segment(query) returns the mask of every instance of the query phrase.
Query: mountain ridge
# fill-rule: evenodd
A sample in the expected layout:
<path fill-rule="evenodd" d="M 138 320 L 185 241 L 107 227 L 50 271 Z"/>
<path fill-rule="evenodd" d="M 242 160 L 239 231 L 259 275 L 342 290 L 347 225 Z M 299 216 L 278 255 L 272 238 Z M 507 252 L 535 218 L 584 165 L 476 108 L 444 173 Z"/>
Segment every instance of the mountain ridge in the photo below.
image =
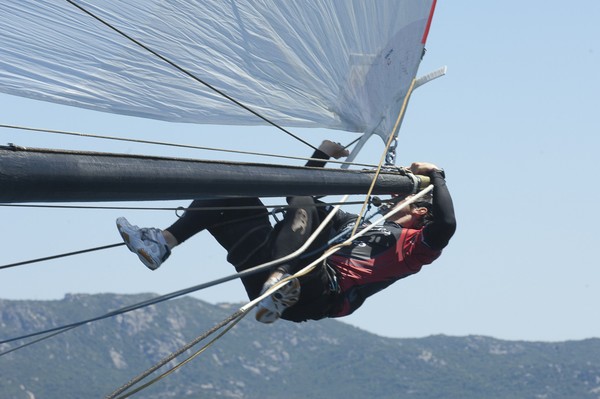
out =
<path fill-rule="evenodd" d="M 421 338 L 385 338 L 335 320 L 295 324 L 281 321 L 270 325 L 261 325 L 248 316 L 199 357 L 173 374 L 135 396 L 152 399 L 165 398 L 342 398 L 347 399 L 368 397 L 387 398 L 600 398 L 600 339 L 548 343 L 544 342 L 505 341 L 483 336 L 454 337 L 437 335 Z M 0 357 L 0 398 L 29 399 L 87 398 L 103 397 L 236 311 L 239 304 L 210 304 L 191 297 L 184 297 L 86 325 L 36 344 Z M 55 301 L 0 300 L 0 325 L 3 339 L 83 320 L 151 298 L 153 294 L 120 295 L 116 294 L 71 294 Z M 2 343 L 0 350 L 6 351 L 15 345 Z"/>

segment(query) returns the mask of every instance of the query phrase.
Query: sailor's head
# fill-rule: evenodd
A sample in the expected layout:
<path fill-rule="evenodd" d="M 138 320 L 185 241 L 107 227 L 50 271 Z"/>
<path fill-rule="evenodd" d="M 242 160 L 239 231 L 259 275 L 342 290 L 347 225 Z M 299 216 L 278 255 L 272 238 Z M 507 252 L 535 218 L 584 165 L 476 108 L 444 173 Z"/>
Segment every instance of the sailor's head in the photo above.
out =
<path fill-rule="evenodd" d="M 428 193 L 403 208 L 404 200 L 411 199 L 415 195 L 413 194 L 407 196 L 403 195 L 392 195 L 391 199 L 388 203 L 384 213 L 387 213 L 398 207 L 403 207 L 396 213 L 392 216 L 391 220 L 407 228 L 421 228 L 433 219 L 432 195 Z"/>

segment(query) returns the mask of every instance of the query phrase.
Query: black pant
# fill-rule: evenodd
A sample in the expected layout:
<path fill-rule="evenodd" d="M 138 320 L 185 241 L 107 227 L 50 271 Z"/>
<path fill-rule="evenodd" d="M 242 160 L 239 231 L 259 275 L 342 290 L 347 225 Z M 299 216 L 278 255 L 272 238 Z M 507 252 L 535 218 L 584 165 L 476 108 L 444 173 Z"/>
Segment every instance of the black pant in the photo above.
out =
<path fill-rule="evenodd" d="M 283 220 L 272 227 L 267 210 L 259 198 L 241 198 L 202 200 L 193 201 L 188 209 L 168 230 L 181 243 L 202 230 L 208 230 L 228 252 L 227 260 L 240 272 L 274 259 L 278 259 L 295 251 L 302 246 L 320 224 L 324 212 L 318 212 L 312 197 L 292 197 L 288 200 L 291 207 L 286 213 Z M 329 278 L 323 265 L 319 265 L 315 270 L 300 279 L 301 285 L 301 294 L 298 303 L 285 311 L 282 318 L 294 321 L 325 318 L 329 311 Z M 325 248 L 329 234 L 327 227 L 303 253 L 310 255 L 302 255 L 278 266 L 286 272 L 292 274 L 319 257 Z M 272 270 L 260 272 L 241 278 L 250 300 L 256 298 L 260 293 L 265 282 Z M 214 209 L 193 210 L 193 208 L 208 208 Z"/>

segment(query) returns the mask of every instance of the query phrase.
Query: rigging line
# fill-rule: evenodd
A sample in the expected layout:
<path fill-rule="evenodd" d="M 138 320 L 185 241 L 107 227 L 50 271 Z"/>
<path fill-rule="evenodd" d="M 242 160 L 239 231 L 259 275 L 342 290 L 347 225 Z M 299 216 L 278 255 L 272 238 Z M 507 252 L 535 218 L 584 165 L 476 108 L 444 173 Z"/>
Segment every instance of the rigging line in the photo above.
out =
<path fill-rule="evenodd" d="M 116 399 L 116 397 L 157 370 L 177 357 L 220 329 L 233 321 L 235 321 L 231 327 L 227 329 L 215 339 L 215 341 L 227 332 L 245 316 L 242 312 L 238 310 L 233 314 L 206 332 L 182 347 L 178 350 L 172 353 L 139 375 L 133 378 L 128 382 L 107 396 L 106 399 Z M 137 390 L 119 398 L 125 398 L 145 387 L 143 387 Z"/>
<path fill-rule="evenodd" d="M 315 150 L 317 150 L 316 147 L 284 128 L 237 100 L 203 80 L 179 65 L 145 45 L 109 23 L 85 8 L 71 0 L 64 0 L 79 9 L 83 12 L 117 33 L 160 59 L 194 80 L 242 108 L 283 132 Z"/>
<path fill-rule="evenodd" d="M 177 351 L 181 353 L 169 360 L 172 360 L 191 348 L 201 341 L 214 333 L 219 329 L 229 324 L 227 327 L 208 343 L 178 364 L 141 386 L 135 389 L 115 398 L 115 395 L 119 395 L 118 391 L 122 392 L 126 391 L 125 385 L 106 397 L 106 399 L 125 399 L 135 394 L 168 376 L 190 362 L 205 351 L 228 332 L 248 314 L 237 311 L 220 324 L 218 329 L 213 329 L 206 333 L 196 338 L 193 345 L 190 343 L 184 351 Z M 169 362 L 164 363 L 153 371 L 155 371 Z M 138 382 L 147 377 L 147 376 L 140 379 Z"/>
<path fill-rule="evenodd" d="M 394 139 L 395 133 L 399 127 L 405 113 L 407 106 L 409 98 L 411 95 L 414 88 L 416 82 L 416 78 L 413 78 L 405 96 L 398 116 L 392 131 L 389 136 L 388 141 L 383 152 L 377 168 L 371 182 L 371 185 L 366 195 L 366 199 L 363 205 L 359 214 L 352 233 L 353 234 L 355 233 L 360 223 L 360 220 L 365 210 L 367 204 L 367 200 L 370 196 L 372 192 L 375 185 L 377 179 L 381 171 L 382 166 L 389 148 Z"/>
<path fill-rule="evenodd" d="M 26 261 L 23 261 L 11 264 L 5 265 L 0 266 L 0 270 L 8 268 L 30 264 L 37 263 L 44 261 L 56 259 L 80 254 L 94 251 L 112 248 L 114 247 L 126 245 L 124 242 L 83 250 L 55 255 Z M 255 219 L 263 217 L 263 213 L 259 215 L 253 215 L 224 222 L 211 225 L 210 227 L 216 227 L 223 226 L 237 222 L 242 221 Z M 268 213 L 272 216 L 276 213 L 284 211 L 282 210 L 275 209 Z M 243 207 L 231 207 L 227 209 L 237 209 Z M 224 209 L 222 208 L 214 208 L 217 209 Z M 254 208 L 259 208 L 257 207 L 251 207 Z"/>
<path fill-rule="evenodd" d="M 158 141 L 139 139 L 123 138 L 119 137 L 67 131 L 60 130 L 46 129 L 4 124 L 0 124 L 0 128 L 5 128 L 45 133 L 67 135 L 80 137 L 129 142 L 140 144 L 145 144 L 165 146 L 198 150 L 202 150 L 237 154 L 277 158 L 282 159 L 286 159 L 308 161 L 322 161 L 322 159 L 318 159 L 306 157 L 290 156 L 276 154 L 218 148 L 199 146 Z M 333 160 L 327 162 L 341 164 L 348 164 L 352 166 L 359 166 L 375 168 L 377 165 L 348 162 Z M 357 142 L 358 138 L 346 146 L 343 148 L 346 148 Z"/>
<path fill-rule="evenodd" d="M 344 145 L 344 149 L 347 149 L 348 148 L 359 141 L 362 137 L 363 136 L 359 136 L 359 137 L 352 141 L 348 144 L 345 147 Z M 2 127 L 1 124 L 0 127 Z"/>
<path fill-rule="evenodd" d="M 76 322 L 69 324 L 51 328 L 41 331 L 7 339 L 0 341 L 0 344 L 10 343 L 19 340 L 34 337 L 45 334 L 53 333 L 55 334 L 45 336 L 35 341 L 17 347 L 5 352 L 0 353 L 1 356 L 30 345 L 47 339 L 59 334 L 80 326 L 97 321 L 112 317 L 156 304 L 206 288 L 217 285 L 230 280 L 240 277 L 240 272 L 223 278 L 184 289 L 136 303 L 107 313 L 103 315 Z"/>
<path fill-rule="evenodd" d="M 110 312 L 104 315 L 92 318 L 86 320 L 41 331 L 1 341 L 0 344 L 10 343 L 15 341 L 45 334 L 50 334 L 40 338 L 0 353 L 0 357 L 26 347 L 53 337 L 85 324 L 97 321 L 136 310 L 182 296 L 196 291 L 214 286 L 234 279 L 246 277 L 263 271 L 274 266 L 270 263 L 259 265 L 241 272 L 215 280 L 160 296 Z M 415 201 L 421 196 L 425 194 L 430 189 L 426 189 L 409 200 L 406 204 L 402 204 L 397 209 L 375 222 L 374 225 L 391 216 L 408 204 Z M 326 225 L 331 219 L 326 217 L 322 225 Z M 334 208 L 333 213 L 338 211 Z M 319 235 L 320 230 L 315 234 Z M 335 248 L 340 248 L 341 244 Z M 350 240 L 355 238 L 351 237 Z"/>
<path fill-rule="evenodd" d="M 259 266 L 215 280 L 184 289 L 160 296 L 109 312 L 103 315 L 77 322 L 48 329 L 0 341 L 0 345 L 38 336 L 45 334 L 50 334 L 45 336 L 16 347 L 0 353 L 0 357 L 26 347 L 53 337 L 83 325 L 116 316 L 122 314 L 167 301 L 197 291 L 214 286 L 239 278 L 241 278 L 264 271 L 267 267 Z M 273 267 L 268 264 L 268 268 Z"/>
<path fill-rule="evenodd" d="M 8 343 L 45 334 L 52 333 L 52 334 L 0 353 L 0 357 L 4 355 L 34 344 L 75 328 L 79 326 L 111 317 L 153 305 L 197 291 L 239 278 L 241 278 L 267 270 L 262 264 L 251 269 L 205 283 L 174 292 L 122 308 L 108 313 L 104 315 L 82 321 L 45 330 L 1 341 L 0 344 Z M 314 251 L 307 256 L 318 252 Z M 266 265 L 270 268 L 272 265 Z M 340 237 L 335 237 L 334 240 Z"/>
<path fill-rule="evenodd" d="M 0 352 L 0 357 L 11 353 L 24 348 L 45 340 L 50 338 L 68 331 L 77 327 L 78 326 L 70 326 L 72 327 L 62 329 L 57 331 L 52 334 L 37 339 L 13 348 L 7 350 L 3 352 Z"/>
<path fill-rule="evenodd" d="M 0 266 L 0 270 L 18 266 L 50 260 L 81 254 L 96 251 L 107 249 L 120 246 L 125 245 L 125 243 L 118 243 L 114 244 L 98 247 L 91 248 L 83 250 L 56 255 L 25 261 L 15 263 L 6 265 Z"/>
<path fill-rule="evenodd" d="M 186 208 L 182 207 L 174 208 L 138 208 L 144 210 L 151 209 L 183 211 L 226 210 L 255 209 L 274 208 L 268 213 L 271 215 L 282 212 L 293 207 L 289 205 L 270 205 L 268 206 L 247 206 L 225 207 L 202 207 Z M 45 257 L 4 265 L 0 265 L 0 270 L 20 266 L 71 256 L 125 245 L 125 243 L 116 243 L 114 244 L 66 253 Z M 262 217 L 262 215 L 253 215 L 228 221 L 210 226 L 211 227 L 218 227 L 238 222 Z M 354 201 L 350 202 L 315 203 L 315 207 L 324 207 L 334 205 L 355 205 L 362 204 L 364 201 Z M 22 206 L 47 207 L 43 205 L 0 204 L 0 206 Z M 130 209 L 128 208 L 113 208 L 109 207 L 99 209 Z M 69 206 L 47 206 L 62 208 Z M 90 208 L 96 209 L 94 206 Z M 87 209 L 87 207 L 81 207 Z"/>
<path fill-rule="evenodd" d="M 389 218 L 402 209 L 414 202 L 433 189 L 433 186 L 430 186 L 408 199 L 406 199 L 394 209 L 370 225 L 366 227 L 360 232 L 349 237 L 346 242 L 331 248 L 327 251 L 318 259 L 288 279 L 282 280 L 277 286 L 280 288 L 290 279 L 296 276 L 304 275 L 312 270 L 314 266 L 335 252 L 341 247 L 363 235 L 375 226 L 380 222 Z M 182 363 L 175 368 L 178 368 L 190 361 L 219 339 L 244 317 L 244 316 L 264 298 L 273 292 L 269 289 L 266 293 L 247 304 L 235 313 L 205 334 L 197 338 L 189 347 L 190 348 L 224 326 L 234 321 L 234 323 L 218 336 Z M 108 399 L 113 398 L 145 378 L 163 365 L 156 364 L 153 368 L 132 380 L 111 394 Z M 152 384 L 165 376 L 169 375 L 173 371 L 169 371 L 154 380 L 118 399 L 125 398 Z M 330 221 L 326 218 L 322 224 L 324 226 Z M 182 349 L 176 357 L 189 349 Z M 332 213 L 338 212 L 335 208 Z M 0 353 L 1 356 L 8 352 Z M 16 350 L 15 348 L 9 352 Z"/>
<path fill-rule="evenodd" d="M 106 210 L 137 210 L 146 211 L 150 210 L 155 211 L 197 211 L 215 209 L 247 209 L 274 208 L 287 209 L 291 207 L 290 205 L 264 205 L 263 207 L 257 206 L 221 207 L 197 207 L 191 208 L 181 207 L 140 207 L 118 206 L 99 206 L 77 205 L 59 205 L 37 204 L 8 204 L 0 203 L 0 207 L 12 207 L 35 208 L 60 209 L 83 209 Z M 324 202 L 315 204 L 316 207 L 326 207 L 326 206 L 342 204 L 341 202 Z M 363 204 L 363 201 L 349 201 L 349 202 L 342 203 L 346 205 L 356 205 Z"/>
<path fill-rule="evenodd" d="M 98 210 L 137 210 L 150 211 L 148 210 L 157 211 L 174 211 L 187 210 L 183 207 L 144 207 L 122 206 L 101 206 L 79 205 L 60 205 L 38 204 L 23 204 L 19 203 L 15 204 L 12 203 L 8 204 L 4 203 L 0 203 L 0 207 L 9 207 L 32 208 L 57 209 L 80 209 L 91 210 L 89 209 Z"/>
<path fill-rule="evenodd" d="M 113 311 L 106 314 L 82 321 L 45 330 L 21 336 L 0 341 L 0 345 L 22 339 L 28 338 L 61 330 L 65 330 L 95 321 L 114 316 L 148 306 L 161 302 L 196 291 L 217 285 L 234 279 L 241 278 L 264 271 L 268 270 L 281 263 L 302 255 L 331 220 L 342 205 L 336 205 L 323 221 L 301 247 L 295 251 L 281 258 L 255 266 L 249 269 L 215 280 L 148 300 Z M 350 196 L 346 195 L 341 202 L 347 199 Z M 5 353 L 0 353 L 1 357 Z"/>
<path fill-rule="evenodd" d="M 273 267 L 271 264 L 265 266 L 259 265 L 247 270 L 204 283 L 150 299 L 118 309 L 107 313 L 103 315 L 72 323 L 24 335 L 3 340 L 0 341 L 0 345 L 38 336 L 45 334 L 54 333 L 33 341 L 0 353 L 0 357 L 4 355 L 47 339 L 80 326 L 112 317 L 122 314 L 167 301 L 178 297 L 221 284 L 235 279 L 249 276 L 264 271 Z"/>
<path fill-rule="evenodd" d="M 19 349 L 44 340 L 77 327 L 90 323 L 112 317 L 129 312 L 153 305 L 210 287 L 215 286 L 228 281 L 248 276 L 263 271 L 264 268 L 257 267 L 241 272 L 237 273 L 218 279 L 191 287 L 153 298 L 112 311 L 100 316 L 98 316 L 81 321 L 44 330 L 0 341 L 0 345 L 45 334 L 54 333 L 54 334 L 45 336 L 35 341 L 17 347 L 5 352 L 0 353 L 1 356 Z"/>
<path fill-rule="evenodd" d="M 170 355 L 127 383 L 107 397 L 107 399 L 113 399 L 118 395 L 149 376 L 149 375 L 204 339 L 207 335 L 205 335 L 194 340 Z M 270 268 L 276 265 L 303 254 L 306 250 L 329 223 L 341 206 L 336 206 L 324 219 L 302 246 L 292 253 L 280 258 L 255 267 L 251 269 L 264 268 Z M 271 288 L 241 308 L 227 319 L 219 324 L 219 328 L 228 323 L 235 318 L 242 318 L 263 299 L 283 286 L 291 277 L 282 280 L 276 285 L 277 289 Z M 222 334 L 218 336 L 215 340 L 220 338 L 225 333 L 230 330 L 228 329 Z M 348 199 L 349 195 L 343 197 L 342 202 Z M 148 384 L 151 385 L 152 381 Z"/>

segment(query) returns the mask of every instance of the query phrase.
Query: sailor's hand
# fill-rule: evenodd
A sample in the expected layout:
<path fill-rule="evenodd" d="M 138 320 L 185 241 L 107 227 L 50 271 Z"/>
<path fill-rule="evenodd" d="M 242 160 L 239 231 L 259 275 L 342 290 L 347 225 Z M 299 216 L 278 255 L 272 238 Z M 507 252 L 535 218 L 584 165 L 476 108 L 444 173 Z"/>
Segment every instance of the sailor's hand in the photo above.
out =
<path fill-rule="evenodd" d="M 329 140 L 324 140 L 321 144 L 318 149 L 330 157 L 337 159 L 342 157 L 346 157 L 349 155 L 349 151 L 343 147 L 340 143 L 336 143 Z"/>
<path fill-rule="evenodd" d="M 431 163 L 423 162 L 413 162 L 409 168 L 412 173 L 416 175 L 422 175 L 429 176 L 432 172 L 441 170 L 441 168 L 440 168 L 435 165 Z"/>

